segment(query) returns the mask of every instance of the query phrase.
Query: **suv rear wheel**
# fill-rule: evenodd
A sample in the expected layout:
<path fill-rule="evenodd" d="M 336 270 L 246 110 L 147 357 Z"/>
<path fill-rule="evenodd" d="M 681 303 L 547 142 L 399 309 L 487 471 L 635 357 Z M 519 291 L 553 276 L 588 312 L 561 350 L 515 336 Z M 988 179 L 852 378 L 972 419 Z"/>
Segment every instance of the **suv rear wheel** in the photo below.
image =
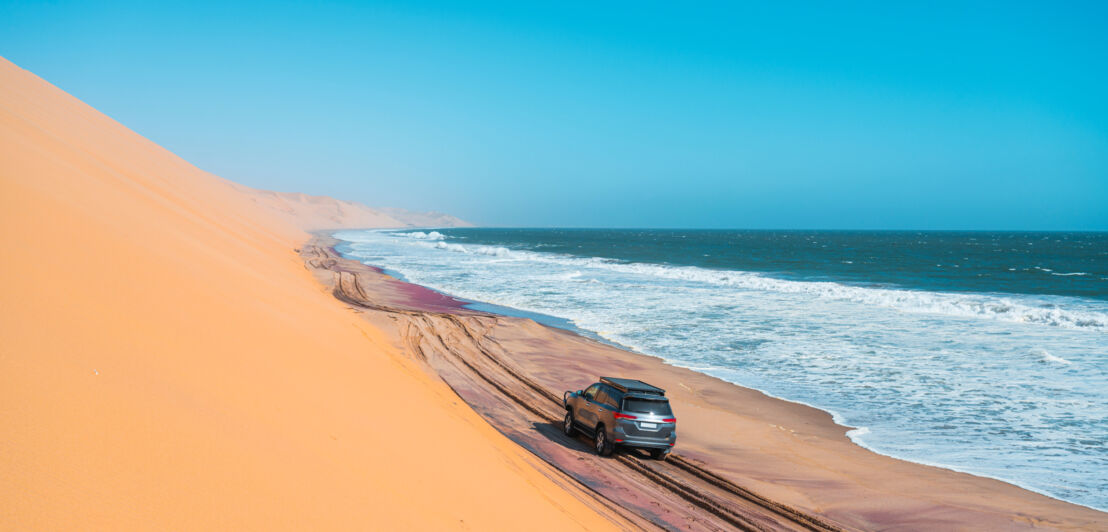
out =
<path fill-rule="evenodd" d="M 669 454 L 669 449 L 650 449 L 650 455 L 652 459 L 661 461 L 666 459 Z"/>
<path fill-rule="evenodd" d="M 612 443 L 608 440 L 605 429 L 603 425 L 597 425 L 596 432 L 594 439 L 594 447 L 598 455 L 607 457 L 612 454 L 614 447 Z"/>
<path fill-rule="evenodd" d="M 574 418 L 572 410 L 567 410 L 564 420 L 563 425 L 563 433 L 568 436 L 573 436 L 574 432 Z"/>

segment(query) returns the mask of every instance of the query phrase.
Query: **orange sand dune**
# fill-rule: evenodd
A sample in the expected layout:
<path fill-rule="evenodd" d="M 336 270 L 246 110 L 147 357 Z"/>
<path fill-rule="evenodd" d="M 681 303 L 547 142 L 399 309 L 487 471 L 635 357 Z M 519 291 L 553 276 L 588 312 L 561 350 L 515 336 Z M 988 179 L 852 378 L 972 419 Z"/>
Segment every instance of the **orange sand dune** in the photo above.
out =
<path fill-rule="evenodd" d="M 237 189 L 253 199 L 263 209 L 271 211 L 292 224 L 307 230 L 346 228 L 438 227 L 464 227 L 473 225 L 465 221 L 446 214 L 431 212 L 421 213 L 395 208 L 375 209 L 359 203 L 322 196 L 313 196 L 300 193 L 287 193 L 253 189 L 240 185 L 234 185 Z"/>
<path fill-rule="evenodd" d="M 6 60 L 0 59 L 0 224 L 5 248 L 0 287 L 0 529 L 302 529 L 489 528 L 601 529 L 614 524 L 557 475 L 496 432 L 443 385 L 402 360 L 388 340 L 317 285 L 293 250 L 308 238 L 291 218 L 259 204 L 246 190 L 201 171 Z"/>

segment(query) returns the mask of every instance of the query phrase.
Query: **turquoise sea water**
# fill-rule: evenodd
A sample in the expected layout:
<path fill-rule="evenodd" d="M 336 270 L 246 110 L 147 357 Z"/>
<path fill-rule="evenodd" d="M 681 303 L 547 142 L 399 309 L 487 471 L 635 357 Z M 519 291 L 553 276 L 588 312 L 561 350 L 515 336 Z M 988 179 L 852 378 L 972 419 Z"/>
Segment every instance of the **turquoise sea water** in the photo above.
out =
<path fill-rule="evenodd" d="M 1108 508 L 1108 233 L 856 232 L 501 229 L 451 229 L 434 231 L 346 231 L 338 234 L 344 255 L 403 274 L 407 279 L 460 297 L 555 316 L 607 340 L 783 398 L 823 408 L 850 427 L 853 441 L 884 454 L 1006 480 L 1059 498 L 1102 509 Z"/>

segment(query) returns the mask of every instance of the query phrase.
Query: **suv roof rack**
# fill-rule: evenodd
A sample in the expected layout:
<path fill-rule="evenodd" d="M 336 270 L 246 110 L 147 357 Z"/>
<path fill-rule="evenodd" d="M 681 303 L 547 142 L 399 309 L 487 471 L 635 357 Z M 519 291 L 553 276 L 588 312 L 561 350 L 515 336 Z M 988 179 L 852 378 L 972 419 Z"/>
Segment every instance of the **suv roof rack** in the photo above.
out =
<path fill-rule="evenodd" d="M 616 388 L 625 393 L 629 392 L 665 396 L 665 390 L 651 385 L 635 379 L 629 379 L 605 377 L 600 377 L 600 381 Z"/>

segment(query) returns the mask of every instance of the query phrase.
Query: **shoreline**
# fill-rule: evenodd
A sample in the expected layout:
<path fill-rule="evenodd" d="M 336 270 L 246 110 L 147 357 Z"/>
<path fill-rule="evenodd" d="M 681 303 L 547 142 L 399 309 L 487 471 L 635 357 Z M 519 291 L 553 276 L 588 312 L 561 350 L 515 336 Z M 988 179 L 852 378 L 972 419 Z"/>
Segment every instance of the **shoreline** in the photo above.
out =
<path fill-rule="evenodd" d="M 544 385 L 575 389 L 550 372 L 552 367 L 589 381 L 605 366 L 617 371 L 632 371 L 652 382 L 671 383 L 675 408 L 682 412 L 682 437 L 675 453 L 699 462 L 724 476 L 782 503 L 848 528 L 963 526 L 1051 526 L 1062 529 L 1092 528 L 1108 521 L 1108 514 L 1035 492 L 1009 482 L 881 454 L 854 441 L 847 433 L 854 428 L 836 423 L 833 413 L 814 406 L 777 397 L 647 355 L 581 335 L 575 331 L 538 324 L 525 317 L 498 316 L 499 328 L 526 329 L 524 335 L 493 332 L 506 338 L 498 341 L 522 373 Z M 365 300 L 385 303 L 379 309 L 425 312 L 459 312 L 473 317 L 494 315 L 465 308 L 466 301 L 390 277 L 380 270 L 340 256 L 333 246 L 339 241 L 318 232 L 310 244 L 327 250 L 357 277 L 375 276 L 372 289 L 359 291 Z M 533 349 L 537 345 L 573 354 L 554 359 Z M 728 422 L 722 424 L 734 432 L 724 439 L 715 424 L 722 411 Z M 452 305 L 435 304 L 429 293 L 452 300 Z M 471 403 L 487 419 L 496 415 Z M 696 410 L 712 410 L 710 416 Z"/>
<path fill-rule="evenodd" d="M 655 356 L 639 351 L 633 347 L 604 337 L 594 331 L 577 327 L 572 320 L 535 311 L 529 311 L 508 306 L 470 299 L 451 294 L 444 290 L 418 284 L 408 279 L 400 272 L 363 263 L 361 263 L 377 272 L 408 284 L 420 287 L 459 302 L 459 308 L 516 318 L 531 319 L 539 324 L 564 330 L 616 348 L 645 356 Z M 334 239 L 339 242 L 346 242 L 332 236 L 333 231 L 322 231 L 314 234 Z M 359 261 L 347 258 L 340 249 L 340 245 L 335 245 L 331 248 L 340 257 L 346 260 Z"/>
<path fill-rule="evenodd" d="M 1098 512 L 1108 512 L 1107 508 L 1100 508 L 1065 499 L 1057 495 L 1037 489 L 1014 480 L 964 469 L 959 466 L 902 456 L 876 448 L 859 439 L 870 433 L 869 427 L 852 425 L 842 415 L 832 408 L 777 395 L 767 390 L 729 380 L 725 377 L 713 374 L 710 370 L 723 368 L 698 368 L 687 365 L 680 361 L 644 352 L 630 345 L 605 337 L 594 331 L 578 327 L 572 320 L 535 311 L 519 309 L 495 303 L 475 300 L 451 294 L 441 289 L 417 284 L 406 278 L 402 273 L 367 265 L 404 283 L 413 284 L 458 301 L 463 308 L 518 318 L 531 319 L 543 325 L 564 330 L 633 354 L 657 359 L 667 366 L 689 370 L 718 379 L 729 384 L 742 388 L 756 391 L 770 398 L 818 410 L 829 415 L 833 423 L 842 428 L 845 437 L 858 447 L 881 456 L 925 466 L 943 469 L 984 479 L 999 481 L 1068 504 L 1072 504 Z M 332 247 L 339 256 L 346 257 L 341 248 L 349 242 L 333 236 L 333 230 L 316 233 L 334 239 L 340 243 Z M 1009 294 L 995 293 L 1001 296 Z"/>

